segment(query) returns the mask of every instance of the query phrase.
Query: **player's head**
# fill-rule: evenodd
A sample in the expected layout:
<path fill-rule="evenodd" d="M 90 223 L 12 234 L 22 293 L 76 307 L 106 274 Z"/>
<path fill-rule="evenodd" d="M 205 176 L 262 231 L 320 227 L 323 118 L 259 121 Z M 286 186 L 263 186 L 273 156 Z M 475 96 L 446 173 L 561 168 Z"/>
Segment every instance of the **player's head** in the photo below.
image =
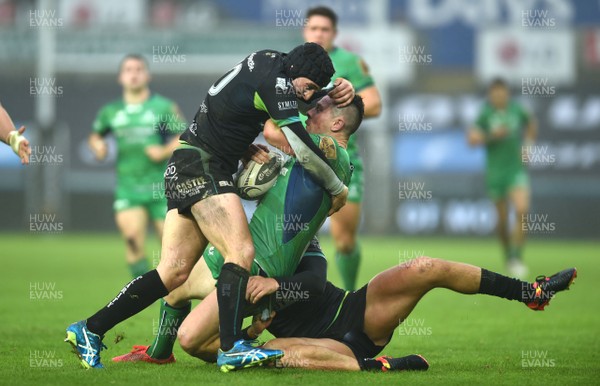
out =
<path fill-rule="evenodd" d="M 303 30 L 303 34 L 305 42 L 312 42 L 321 45 L 325 50 L 329 51 L 333 48 L 333 44 L 337 33 L 337 24 L 338 18 L 335 12 L 331 9 L 325 6 L 317 6 L 308 10 L 306 16 L 306 23 Z"/>
<path fill-rule="evenodd" d="M 343 138 L 347 139 L 356 132 L 362 121 L 364 116 L 364 103 L 360 96 L 356 95 L 349 105 L 339 108 L 329 96 L 325 96 L 318 101 L 315 107 L 308 111 L 308 118 L 306 122 L 307 131 L 316 134 L 340 134 Z"/>
<path fill-rule="evenodd" d="M 500 78 L 495 78 L 490 84 L 488 90 L 488 96 L 490 104 L 496 108 L 502 108 L 506 106 L 510 98 L 510 91 L 508 85 L 504 79 Z"/>
<path fill-rule="evenodd" d="M 321 46 L 315 43 L 306 43 L 296 47 L 284 56 L 284 69 L 287 75 L 291 78 L 297 97 L 305 100 L 309 100 L 315 92 L 326 86 L 330 81 L 335 71 L 332 62 L 327 53 Z"/>
<path fill-rule="evenodd" d="M 118 81 L 125 91 L 132 91 L 134 92 L 144 90 L 148 85 L 151 78 L 148 67 L 148 64 L 146 60 L 142 55 L 136 54 L 127 54 L 121 61 L 119 67 L 119 72 Z"/>

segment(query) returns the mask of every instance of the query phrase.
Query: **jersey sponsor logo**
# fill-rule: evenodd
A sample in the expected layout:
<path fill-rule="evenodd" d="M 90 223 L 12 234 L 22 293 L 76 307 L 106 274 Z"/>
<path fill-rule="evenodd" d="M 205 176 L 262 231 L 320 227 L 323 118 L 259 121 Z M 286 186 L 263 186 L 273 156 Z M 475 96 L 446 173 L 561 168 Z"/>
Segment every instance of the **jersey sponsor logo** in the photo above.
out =
<path fill-rule="evenodd" d="M 250 72 L 252 72 L 255 66 L 253 59 L 256 54 L 257 53 L 253 53 L 248 57 L 247 61 L 247 65 Z"/>
<path fill-rule="evenodd" d="M 334 140 L 330 137 L 321 137 L 319 145 L 319 147 L 323 153 L 324 153 L 326 158 L 331 159 L 336 159 L 337 157 L 337 151 Z"/>
<path fill-rule="evenodd" d="M 276 79 L 275 90 L 279 90 L 283 93 L 289 92 L 287 91 L 291 89 L 292 83 L 290 79 L 288 78 L 277 77 Z"/>
<path fill-rule="evenodd" d="M 199 193 L 207 184 L 206 180 L 202 177 L 198 177 L 196 178 L 190 179 L 180 183 L 175 186 L 176 189 L 179 193 L 188 195 L 195 194 Z"/>
<path fill-rule="evenodd" d="M 297 101 L 293 100 L 295 101 L 288 101 L 278 102 L 278 108 L 280 111 L 287 110 L 297 109 Z"/>

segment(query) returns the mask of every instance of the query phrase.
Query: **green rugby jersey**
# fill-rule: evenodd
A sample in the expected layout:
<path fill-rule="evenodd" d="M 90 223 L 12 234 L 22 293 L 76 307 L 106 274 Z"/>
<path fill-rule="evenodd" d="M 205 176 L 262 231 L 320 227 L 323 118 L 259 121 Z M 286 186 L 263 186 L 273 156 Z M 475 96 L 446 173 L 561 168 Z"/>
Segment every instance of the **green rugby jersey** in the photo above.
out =
<path fill-rule="evenodd" d="M 292 276 L 309 243 L 318 231 L 325 220 L 331 207 L 331 197 L 300 164 L 295 158 L 290 157 L 282 168 L 275 185 L 265 194 L 254 213 L 249 225 L 255 249 L 255 259 L 251 274 L 256 275 L 259 267 L 270 277 L 279 277 Z M 310 134 L 311 139 L 322 150 L 335 173 L 345 184 L 349 183 L 351 176 L 349 156 L 345 150 L 330 136 Z M 224 260 L 221 254 L 213 248 L 209 248 L 204 256 L 214 278 L 218 278 Z"/>
<path fill-rule="evenodd" d="M 490 175 L 512 173 L 524 170 L 521 153 L 522 149 L 523 132 L 530 120 L 528 112 L 518 103 L 512 101 L 502 110 L 496 109 L 488 103 L 483 106 L 476 121 L 476 126 L 487 135 L 501 127 L 505 127 L 508 131 L 508 135 L 502 139 L 486 144 L 486 172 Z"/>
<path fill-rule="evenodd" d="M 156 188 L 153 184 L 162 183 L 167 160 L 160 162 L 154 162 L 145 154 L 145 147 L 152 145 L 164 145 L 170 135 L 178 135 L 186 129 L 186 124 L 183 120 L 175 103 L 170 100 L 159 95 L 154 94 L 141 104 L 127 104 L 121 99 L 107 104 L 101 108 L 93 124 L 93 131 L 102 136 L 111 134 L 115 136 L 117 147 L 117 158 L 116 162 L 117 176 L 117 190 L 126 191 L 132 193 L 150 193 Z"/>

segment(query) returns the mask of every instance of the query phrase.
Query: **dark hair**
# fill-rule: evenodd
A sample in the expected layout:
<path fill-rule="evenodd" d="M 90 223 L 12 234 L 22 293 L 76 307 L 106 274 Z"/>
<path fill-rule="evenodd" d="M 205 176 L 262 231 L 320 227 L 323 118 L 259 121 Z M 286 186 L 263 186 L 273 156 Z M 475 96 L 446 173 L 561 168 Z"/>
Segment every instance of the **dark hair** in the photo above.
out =
<path fill-rule="evenodd" d="M 336 13 L 330 8 L 325 6 L 319 6 L 311 8 L 307 11 L 306 17 L 307 19 L 313 16 L 322 16 L 328 18 L 332 23 L 333 28 L 336 29 L 337 27 L 338 17 Z"/>
<path fill-rule="evenodd" d="M 501 87 L 508 88 L 508 84 L 505 79 L 504 79 L 500 77 L 496 77 L 491 81 L 489 85 L 489 89 L 491 89 L 497 87 Z"/>
<path fill-rule="evenodd" d="M 362 122 L 364 115 L 364 103 L 362 97 L 356 94 L 350 104 L 346 106 L 339 109 L 346 118 L 345 122 L 345 126 L 344 130 L 349 137 L 356 132 Z"/>
<path fill-rule="evenodd" d="M 135 53 L 130 53 L 126 55 L 125 55 L 119 64 L 119 73 L 121 72 L 123 64 L 128 60 L 132 59 L 135 60 L 142 61 L 147 70 L 148 68 L 149 70 L 149 64 L 147 60 L 143 55 Z"/>

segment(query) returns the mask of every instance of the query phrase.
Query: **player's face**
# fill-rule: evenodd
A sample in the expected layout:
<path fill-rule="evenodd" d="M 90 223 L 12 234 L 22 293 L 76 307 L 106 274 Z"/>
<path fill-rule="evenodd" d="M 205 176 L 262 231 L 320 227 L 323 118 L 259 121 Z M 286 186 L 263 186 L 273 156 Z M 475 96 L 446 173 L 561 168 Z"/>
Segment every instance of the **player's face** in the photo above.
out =
<path fill-rule="evenodd" d="M 320 90 L 320 87 L 315 83 L 309 79 L 305 77 L 299 77 L 291 81 L 293 85 L 296 93 L 297 98 L 302 99 L 307 101 L 313 96 L 314 92 Z"/>
<path fill-rule="evenodd" d="M 138 91 L 147 87 L 150 77 L 148 70 L 144 62 L 137 59 L 127 59 L 122 64 L 119 76 L 119 82 L 126 91 Z"/>
<path fill-rule="evenodd" d="M 510 97 L 508 88 L 503 86 L 495 86 L 490 89 L 489 94 L 489 98 L 490 102 L 494 107 L 498 108 L 502 108 L 506 106 Z"/>
<path fill-rule="evenodd" d="M 326 50 L 328 51 L 332 49 L 334 40 L 336 35 L 336 31 L 333 26 L 332 22 L 328 17 L 317 15 L 315 15 L 310 17 L 307 21 L 303 31 L 305 41 L 319 44 Z"/>
<path fill-rule="evenodd" d="M 319 100 L 314 108 L 310 109 L 307 113 L 308 118 L 306 122 L 306 128 L 309 133 L 318 134 L 328 134 L 333 123 L 333 101 L 328 95 Z"/>

